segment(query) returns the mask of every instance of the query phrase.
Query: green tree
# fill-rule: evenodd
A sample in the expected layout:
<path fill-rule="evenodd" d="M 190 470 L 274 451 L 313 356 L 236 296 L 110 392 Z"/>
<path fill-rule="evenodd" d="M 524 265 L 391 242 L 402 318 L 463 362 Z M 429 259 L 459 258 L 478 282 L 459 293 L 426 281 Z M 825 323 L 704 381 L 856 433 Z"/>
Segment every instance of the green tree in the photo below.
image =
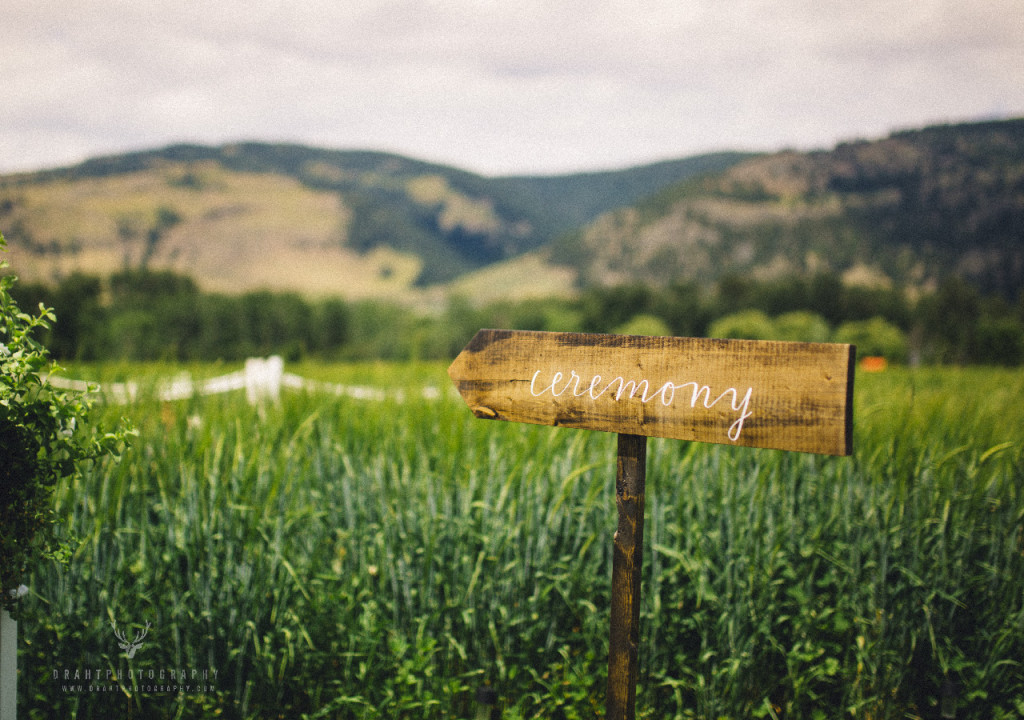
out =
<path fill-rule="evenodd" d="M 774 322 L 761 310 L 752 309 L 741 311 L 727 315 L 716 320 L 709 325 L 708 336 L 713 338 L 766 340 L 775 339 L 776 333 Z"/>
<path fill-rule="evenodd" d="M 672 332 L 668 325 L 661 318 L 645 313 L 637 314 L 627 322 L 614 329 L 613 333 L 627 335 L 666 336 L 671 336 Z"/>
<path fill-rule="evenodd" d="M 343 300 L 336 298 L 328 298 L 319 303 L 314 310 L 313 320 L 315 327 L 312 333 L 313 348 L 326 357 L 336 357 L 349 338 L 351 319 L 349 309 Z"/>
<path fill-rule="evenodd" d="M 1024 325 L 1014 317 L 984 317 L 979 321 L 976 332 L 976 342 L 971 353 L 971 360 L 981 363 L 1012 366 L 1024 363 Z"/>
<path fill-rule="evenodd" d="M 803 342 L 828 342 L 830 332 L 828 324 L 822 316 L 816 313 L 808 311 L 794 311 L 780 315 L 774 319 L 775 339 L 781 340 Z"/>
<path fill-rule="evenodd" d="M 842 319 L 844 310 L 845 289 L 839 277 L 832 273 L 825 272 L 815 275 L 810 281 L 807 298 L 807 307 L 812 308 L 823 316 L 829 322 L 835 323 Z"/>
<path fill-rule="evenodd" d="M 292 361 L 300 359 L 310 347 L 310 332 L 312 321 L 312 308 L 296 293 L 274 293 L 264 290 L 245 293 L 241 298 L 243 325 L 251 353 L 262 355 L 277 353 Z"/>
<path fill-rule="evenodd" d="M 246 343 L 241 299 L 237 297 L 218 294 L 208 294 L 201 297 L 199 312 L 200 316 L 200 335 L 197 341 L 196 359 L 213 360 L 237 360 L 245 358 L 249 350 Z"/>
<path fill-rule="evenodd" d="M 651 287 L 638 283 L 607 287 L 594 287 L 587 291 L 581 302 L 584 329 L 588 332 L 607 332 L 627 322 L 636 315 L 643 313 L 651 313 L 654 300 L 654 293 Z"/>
<path fill-rule="evenodd" d="M 908 342 L 906 334 L 896 326 L 879 316 L 868 320 L 852 321 L 841 324 L 834 334 L 834 341 L 856 345 L 858 356 L 881 356 L 891 361 L 902 362 L 908 358 Z"/>
<path fill-rule="evenodd" d="M 651 313 L 663 319 L 671 329 L 670 335 L 693 337 L 702 335 L 712 317 L 701 287 L 695 283 L 676 282 L 670 285 L 658 297 Z"/>
<path fill-rule="evenodd" d="M 743 309 L 757 306 L 756 300 L 757 290 L 756 283 L 746 275 L 735 273 L 727 273 L 720 278 L 717 286 L 715 314 L 719 317 L 744 310 Z"/>
<path fill-rule="evenodd" d="M 960 278 L 950 277 L 943 281 L 935 293 L 922 299 L 919 305 L 918 312 L 926 338 L 927 354 L 940 362 L 961 363 L 968 360 L 974 332 L 981 314 L 981 299 L 977 290 Z"/>
<path fill-rule="evenodd" d="M 61 321 L 54 325 L 48 346 L 55 357 L 83 360 L 96 360 L 100 351 L 99 340 L 102 335 L 104 315 L 100 300 L 102 293 L 101 283 L 98 277 L 74 272 L 60 283 L 53 298 L 53 306 Z"/>
<path fill-rule="evenodd" d="M 106 309 L 108 333 L 106 339 L 110 353 L 121 359 L 154 360 L 159 359 L 184 360 L 194 356 L 201 341 L 200 308 L 200 295 L 198 287 L 191 278 L 170 272 L 141 269 L 123 271 L 110 278 L 111 306 Z"/>
<path fill-rule="evenodd" d="M 47 376 L 56 369 L 50 360 L 48 351 L 33 337 L 33 333 L 48 329 L 56 319 L 52 311 L 41 304 L 36 315 L 22 312 L 8 292 L 15 281 L 14 276 L 4 275 L 0 277 L 0 457 L 4 458 L 0 466 L 0 602 L 11 611 L 17 610 L 10 592 L 21 584 L 29 567 L 46 558 L 67 559 L 70 553 L 67 541 L 59 536 L 59 520 L 52 509 L 52 494 L 57 484 L 80 473 L 84 464 L 106 456 L 119 456 L 129 432 L 123 428 L 107 434 L 87 423 L 92 401 L 86 394 L 59 390 L 47 382 Z M 6 251 L 6 243 L 0 234 L 0 251 Z M 7 261 L 0 261 L 0 270 L 8 266 Z"/>

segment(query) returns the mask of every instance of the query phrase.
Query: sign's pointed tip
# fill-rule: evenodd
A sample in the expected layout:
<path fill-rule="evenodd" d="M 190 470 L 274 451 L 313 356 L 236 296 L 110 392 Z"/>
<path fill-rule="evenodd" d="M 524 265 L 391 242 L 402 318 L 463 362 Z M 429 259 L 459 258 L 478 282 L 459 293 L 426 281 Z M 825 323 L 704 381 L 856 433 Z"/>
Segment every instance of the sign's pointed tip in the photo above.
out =
<path fill-rule="evenodd" d="M 468 379 L 477 363 L 473 362 L 474 356 L 484 351 L 493 343 L 495 331 L 487 329 L 479 329 L 462 350 L 454 359 L 448 368 L 448 376 L 458 385 L 460 381 Z"/>
<path fill-rule="evenodd" d="M 459 371 L 461 368 L 461 352 L 450 364 L 447 369 L 447 374 L 452 381 L 457 383 L 459 375 Z"/>

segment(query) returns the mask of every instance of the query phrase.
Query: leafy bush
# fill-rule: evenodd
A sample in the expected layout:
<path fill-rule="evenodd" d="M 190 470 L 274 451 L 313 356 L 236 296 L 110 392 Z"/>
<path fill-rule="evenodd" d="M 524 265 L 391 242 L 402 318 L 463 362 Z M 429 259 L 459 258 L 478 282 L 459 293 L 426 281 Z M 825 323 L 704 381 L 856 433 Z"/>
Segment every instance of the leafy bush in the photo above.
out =
<path fill-rule="evenodd" d="M 825 342 L 829 341 L 830 329 L 828 323 L 821 315 L 810 311 L 792 311 L 779 316 L 774 320 L 775 330 L 775 339 L 800 342 Z"/>
<path fill-rule="evenodd" d="M 880 317 L 875 317 L 868 320 L 848 322 L 841 325 L 835 332 L 834 341 L 857 345 L 857 351 L 860 356 L 881 356 L 893 361 L 902 362 L 908 358 L 908 340 L 902 330 Z"/>
<path fill-rule="evenodd" d="M 47 350 L 32 337 L 33 331 L 49 328 L 55 317 L 50 309 L 41 304 L 37 315 L 22 313 L 8 292 L 16 277 L 4 274 L 0 279 L 0 454 L 3 458 L 0 468 L 0 594 L 4 607 L 15 610 L 14 590 L 21 584 L 29 566 L 41 558 L 67 559 L 68 542 L 61 538 L 51 500 L 56 484 L 79 473 L 81 464 L 105 455 L 117 455 L 125 440 L 126 431 L 103 433 L 87 427 L 86 420 L 92 404 L 84 393 L 58 390 L 47 383 L 46 374 L 56 368 L 50 363 Z M 0 250 L 6 250 L 6 243 L 0 234 Z M 7 261 L 0 261 L 0 269 L 8 267 Z"/>
<path fill-rule="evenodd" d="M 742 339 L 765 340 L 774 339 L 776 331 L 773 322 L 763 311 L 752 309 L 737 312 L 718 319 L 710 324 L 708 331 L 708 336 L 713 338 L 730 339 Z"/>
<path fill-rule="evenodd" d="M 643 313 L 635 316 L 626 323 L 615 328 L 614 332 L 618 334 L 633 335 L 660 336 L 671 336 L 672 332 L 664 320 L 653 315 Z"/>
<path fill-rule="evenodd" d="M 996 318 L 982 318 L 977 326 L 974 360 L 982 363 L 1012 366 L 1020 364 L 1024 359 L 1024 326 L 1013 317 L 1000 317 Z"/>

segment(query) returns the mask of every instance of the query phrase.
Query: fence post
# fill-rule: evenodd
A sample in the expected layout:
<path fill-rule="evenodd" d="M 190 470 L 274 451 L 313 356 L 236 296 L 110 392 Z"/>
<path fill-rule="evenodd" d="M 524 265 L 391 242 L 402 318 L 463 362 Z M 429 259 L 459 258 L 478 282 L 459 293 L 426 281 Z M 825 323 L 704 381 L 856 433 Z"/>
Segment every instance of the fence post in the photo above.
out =
<path fill-rule="evenodd" d="M 16 714 L 17 686 L 17 624 L 6 609 L 1 609 L 0 614 L 0 720 L 15 720 Z M 23 585 L 11 591 L 13 597 L 19 598 L 27 593 L 28 588 Z"/>
<path fill-rule="evenodd" d="M 247 399 L 250 404 L 255 404 L 261 400 L 268 399 L 275 401 L 279 400 L 284 366 L 283 359 L 279 356 L 272 356 L 266 359 L 260 358 L 250 358 L 246 360 L 244 374 L 245 386 Z"/>

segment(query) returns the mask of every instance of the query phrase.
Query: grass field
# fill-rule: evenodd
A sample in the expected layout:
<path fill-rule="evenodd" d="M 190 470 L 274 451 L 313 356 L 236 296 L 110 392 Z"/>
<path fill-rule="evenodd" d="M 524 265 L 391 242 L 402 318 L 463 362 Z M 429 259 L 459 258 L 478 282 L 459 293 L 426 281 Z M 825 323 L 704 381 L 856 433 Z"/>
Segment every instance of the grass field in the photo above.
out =
<path fill-rule="evenodd" d="M 603 715 L 614 504 L 615 437 L 608 434 L 479 421 L 450 393 L 443 366 L 289 366 L 290 371 L 319 380 L 406 389 L 406 402 L 286 393 L 279 404 L 250 408 L 241 393 L 166 403 L 146 398 L 99 414 L 129 416 L 141 434 L 120 465 L 98 467 L 58 493 L 58 510 L 80 542 L 69 569 L 41 568 L 34 577 L 21 630 L 19 707 L 22 717 L 475 718 L 475 692 L 486 685 L 497 691 L 504 718 L 590 718 Z M 649 442 L 638 716 L 646 718 L 932 718 L 955 707 L 955 718 L 1016 718 L 1024 711 L 1024 372 L 989 369 L 899 369 L 857 377 L 854 457 L 837 458 L 657 440 Z M 168 368 L 80 368 L 71 374 L 109 380 L 177 372 Z M 149 629 L 131 660 L 119 647 L 111 623 L 130 639 Z M 444 389 L 439 399 L 418 399 L 425 384 Z"/>

